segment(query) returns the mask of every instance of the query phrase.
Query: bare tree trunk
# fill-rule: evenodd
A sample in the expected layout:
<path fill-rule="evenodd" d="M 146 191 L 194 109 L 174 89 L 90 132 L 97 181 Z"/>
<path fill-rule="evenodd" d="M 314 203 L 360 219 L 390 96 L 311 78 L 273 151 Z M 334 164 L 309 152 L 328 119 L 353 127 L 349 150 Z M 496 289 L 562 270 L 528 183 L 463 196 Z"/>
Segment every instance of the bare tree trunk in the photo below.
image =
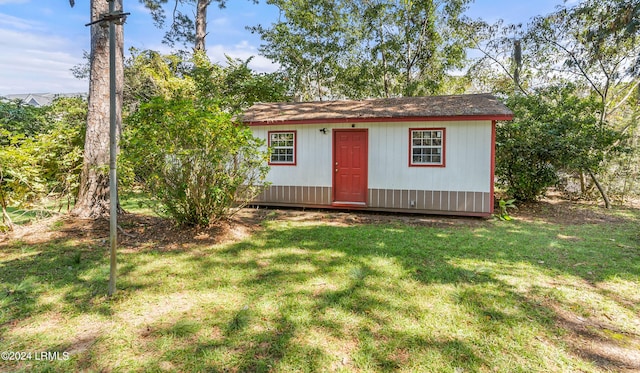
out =
<path fill-rule="evenodd" d="M 195 39 L 195 45 L 194 49 L 197 51 L 205 51 L 205 39 L 207 35 L 207 30 L 206 32 L 207 24 L 206 18 L 207 16 L 207 8 L 211 2 L 211 0 L 198 0 L 197 3 L 196 15 L 195 24 L 196 28 Z"/>
<path fill-rule="evenodd" d="M 514 61 L 514 73 L 513 78 L 515 85 L 515 89 L 520 86 L 520 74 L 522 67 L 522 55 L 521 40 L 514 40 L 514 53 L 513 57 Z"/>
<path fill-rule="evenodd" d="M 2 223 L 5 224 L 9 231 L 13 231 L 14 230 L 14 226 L 10 217 L 7 210 L 7 201 L 5 197 L 6 197 L 1 188 L 0 191 L 0 202 L 2 209 Z"/>
<path fill-rule="evenodd" d="M 381 55 L 383 67 L 383 81 L 384 97 L 389 99 L 390 95 L 390 86 L 388 76 L 388 68 L 387 63 L 386 54 L 383 48 L 381 48 Z M 379 34 L 380 42 L 379 40 L 380 45 L 383 45 L 385 41 L 384 34 L 383 24 L 381 22 L 379 30 L 377 30 Z"/>
<path fill-rule="evenodd" d="M 109 214 L 109 126 L 109 28 L 94 23 L 91 27 L 91 51 L 89 93 L 87 123 L 84 151 L 84 158 L 79 189 L 79 194 L 72 214 L 85 218 L 95 218 Z M 116 124 L 118 128 L 118 139 L 121 131 L 121 122 L 123 83 L 123 27 L 116 27 Z M 91 20 L 95 21 L 103 14 L 108 13 L 108 2 L 104 0 L 91 0 Z M 122 9 L 122 0 L 116 0 L 115 9 Z"/>
<path fill-rule="evenodd" d="M 589 169 L 588 172 L 594 183 L 598 189 L 605 203 L 605 208 L 609 210 L 612 206 L 610 201 L 606 192 L 593 173 Z"/>

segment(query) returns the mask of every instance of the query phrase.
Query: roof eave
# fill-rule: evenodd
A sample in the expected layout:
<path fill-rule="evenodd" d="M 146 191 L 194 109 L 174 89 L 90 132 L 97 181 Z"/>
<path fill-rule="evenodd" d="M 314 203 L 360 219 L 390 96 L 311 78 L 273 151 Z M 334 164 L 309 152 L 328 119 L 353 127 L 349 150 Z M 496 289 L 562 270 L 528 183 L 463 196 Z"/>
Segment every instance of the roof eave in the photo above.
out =
<path fill-rule="evenodd" d="M 319 118 L 309 119 L 287 120 L 251 121 L 244 121 L 244 123 L 250 126 L 283 125 L 329 124 L 360 123 L 399 122 L 413 122 L 436 121 L 461 121 L 480 120 L 503 121 L 509 121 L 513 119 L 513 114 L 485 114 L 481 115 L 463 115 L 441 116 L 416 116 L 394 117 L 370 117 L 364 118 L 360 117 L 348 118 Z"/>

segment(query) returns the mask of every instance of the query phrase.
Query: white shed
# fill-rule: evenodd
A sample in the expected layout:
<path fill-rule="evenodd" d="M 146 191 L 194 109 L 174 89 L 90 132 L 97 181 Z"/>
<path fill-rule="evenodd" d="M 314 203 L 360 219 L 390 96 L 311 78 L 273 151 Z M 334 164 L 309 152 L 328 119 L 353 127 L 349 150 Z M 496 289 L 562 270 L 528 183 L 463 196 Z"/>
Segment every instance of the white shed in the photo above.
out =
<path fill-rule="evenodd" d="M 354 101 L 339 101 L 288 103 L 262 103 L 253 105 L 242 118 L 256 136 L 265 139 L 272 150 L 268 180 L 271 184 L 254 202 L 263 205 L 361 209 L 473 216 L 487 216 L 493 213 L 495 141 L 495 122 L 501 120 L 511 120 L 514 114 L 494 96 L 487 94 L 397 98 Z"/>

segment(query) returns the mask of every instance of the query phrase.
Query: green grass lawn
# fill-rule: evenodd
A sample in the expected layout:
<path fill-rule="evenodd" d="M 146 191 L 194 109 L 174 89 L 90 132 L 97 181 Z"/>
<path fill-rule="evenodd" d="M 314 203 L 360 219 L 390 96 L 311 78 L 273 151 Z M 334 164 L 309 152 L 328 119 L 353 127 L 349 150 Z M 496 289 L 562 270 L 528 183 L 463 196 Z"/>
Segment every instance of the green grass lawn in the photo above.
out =
<path fill-rule="evenodd" d="M 16 207 L 8 207 L 7 212 L 13 224 L 22 225 L 43 219 L 68 213 L 74 206 L 75 201 L 64 199 L 46 199 L 33 206 L 20 208 Z M 152 202 L 144 193 L 136 192 L 128 192 L 120 194 L 120 205 L 126 211 L 131 211 L 139 214 L 156 215 L 153 211 L 152 206 Z M 0 220 L 0 233 L 6 230 Z"/>
<path fill-rule="evenodd" d="M 188 239 L 175 243 L 157 236 L 122 245 L 119 254 L 118 293 L 110 299 L 106 295 L 109 270 L 108 245 L 103 234 L 74 234 L 58 222 L 51 237 L 32 244 L 28 239 L 12 239 L 0 244 L 0 351 L 59 352 L 58 360 L 0 361 L 0 371 L 119 371 L 360 372 L 383 371 L 426 372 L 598 372 L 640 369 L 640 210 L 620 210 L 599 213 L 608 218 L 596 223 L 561 223 L 543 219 L 517 219 L 512 222 L 443 218 L 436 224 L 414 224 L 411 217 L 361 223 L 334 219 L 341 214 L 314 212 L 310 219 L 291 219 L 291 212 L 274 211 L 247 237 L 213 245 L 197 231 Z"/>
<path fill-rule="evenodd" d="M 8 207 L 7 210 L 8 214 L 13 224 L 20 225 L 28 224 L 28 223 L 57 215 L 67 212 L 65 207 L 51 203 L 36 208 L 22 209 L 23 208 Z M 0 232 L 4 231 L 2 221 L 0 221 Z"/>

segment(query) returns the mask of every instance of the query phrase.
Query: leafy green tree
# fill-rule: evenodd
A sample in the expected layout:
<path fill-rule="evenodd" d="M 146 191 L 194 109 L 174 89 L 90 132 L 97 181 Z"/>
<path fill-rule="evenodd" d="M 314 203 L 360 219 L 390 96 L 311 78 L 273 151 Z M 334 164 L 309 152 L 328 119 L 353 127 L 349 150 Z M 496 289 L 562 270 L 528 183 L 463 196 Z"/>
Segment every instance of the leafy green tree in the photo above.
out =
<path fill-rule="evenodd" d="M 612 41 L 619 43 L 625 40 L 633 39 L 640 35 L 640 2 L 636 0 L 619 0 L 615 1 L 589 0 L 583 0 L 577 10 L 577 16 L 586 20 L 590 23 L 590 27 L 586 32 L 586 38 L 596 45 L 605 46 Z M 636 65 L 640 57 L 637 55 Z"/>
<path fill-rule="evenodd" d="M 531 54 L 536 55 L 538 67 L 547 79 L 563 80 L 568 76 L 577 84 L 582 84 L 595 93 L 600 100 L 600 120 L 603 122 L 631 97 L 640 82 L 640 42 L 636 37 L 637 31 L 629 33 L 627 27 L 616 30 L 608 28 L 616 20 L 612 18 L 611 10 L 627 2 L 616 0 L 601 0 L 597 2 L 588 1 L 571 8 L 566 7 L 544 17 L 535 17 L 525 40 L 529 46 Z M 630 80 L 635 83 L 629 85 Z"/>
<path fill-rule="evenodd" d="M 188 99 L 205 102 L 216 110 L 234 116 L 258 101 L 283 101 L 288 99 L 286 93 L 287 87 L 280 73 L 256 73 L 248 67 L 249 59 L 244 61 L 228 58 L 227 65 L 212 64 L 204 54 L 196 53 L 187 61 L 184 54 L 163 55 L 154 51 L 141 51 L 133 50 L 131 58 L 127 60 L 125 68 L 125 103 L 131 115 L 140 115 L 137 111 L 146 104 L 150 104 L 153 100 L 157 104 L 162 101 L 171 102 Z M 148 184 L 148 180 L 152 177 L 150 168 L 143 162 L 137 162 L 129 156 L 121 158 L 119 183 L 124 188 Z M 124 131 L 127 138 L 132 139 L 137 138 L 138 127 L 140 120 L 128 120 Z M 133 142 L 129 142 L 124 154 L 130 154 Z M 137 144 L 144 147 L 144 138 L 139 138 Z"/>
<path fill-rule="evenodd" d="M 538 100 L 539 96 L 513 96 L 507 100 L 506 104 L 514 111 L 514 121 L 500 124 L 496 131 L 496 158 L 495 171 L 498 182 L 506 187 L 507 194 L 520 201 L 532 201 L 544 194 L 546 188 L 557 183 L 557 173 L 553 163 L 553 155 L 550 149 L 554 140 L 548 131 L 544 116 L 547 112 L 547 104 Z"/>
<path fill-rule="evenodd" d="M 610 155 L 604 154 L 602 164 L 596 168 L 583 168 L 583 172 L 591 178 L 608 208 L 611 204 L 608 191 L 618 181 L 610 169 L 615 168 L 621 156 L 627 158 L 629 153 L 614 152 L 617 146 L 630 145 L 633 137 L 627 136 L 638 132 L 635 98 L 640 86 L 640 46 L 638 13 L 640 9 L 640 3 L 636 0 L 584 0 L 575 5 L 561 7 L 549 15 L 536 17 L 525 27 L 518 25 L 503 25 L 500 21 L 492 26 L 480 21 L 466 21 L 467 32 L 472 35 L 475 47 L 484 55 L 472 68 L 475 85 L 509 95 L 520 94 L 537 96 L 537 91 L 542 88 L 570 84 L 575 88 L 575 97 L 594 96 L 599 104 L 588 108 L 599 121 L 598 127 L 619 132 L 620 136 L 619 143 L 606 148 L 613 151 Z M 610 174 L 603 184 L 600 178 Z M 633 174 L 624 174 L 628 177 L 633 178 Z"/>
<path fill-rule="evenodd" d="M 517 93 L 522 94 L 528 94 L 529 89 L 536 88 L 532 78 L 533 64 L 531 56 L 523 48 L 522 39 L 526 31 L 521 24 L 516 25 L 510 24 L 505 25 L 503 19 L 491 24 L 483 20 L 472 20 L 465 17 L 461 26 L 469 37 L 471 47 L 482 54 L 481 56 L 473 60 L 467 73 L 477 90 L 484 91 L 499 92 L 506 95 Z M 518 54 L 516 59 L 516 49 L 519 49 Z"/>
<path fill-rule="evenodd" d="M 86 101 L 80 98 L 56 98 L 50 106 L 37 108 L 37 118 L 43 123 L 37 133 L 32 132 L 33 128 L 28 125 L 32 120 L 31 116 L 16 116 L 11 123 L 12 132 L 5 128 L 0 129 L 0 141 L 3 145 L 0 149 L 0 204 L 3 210 L 3 223 L 11 228 L 12 224 L 7 211 L 8 206 L 26 206 L 38 201 L 45 196 L 56 198 L 66 197 L 69 209 L 72 196 L 76 196 L 82 164 L 82 155 L 87 109 Z M 19 132 L 26 129 L 26 133 Z"/>
<path fill-rule="evenodd" d="M 252 32 L 259 33 L 264 43 L 260 49 L 261 54 L 278 63 L 289 79 L 298 100 L 322 99 L 336 96 L 337 77 L 348 70 L 342 68 L 351 57 L 356 58 L 355 46 L 357 33 L 354 27 L 350 27 L 346 2 L 325 0 L 313 2 L 284 0 L 272 0 L 267 3 L 277 6 L 281 13 L 281 20 L 267 29 L 260 25 L 250 28 Z M 351 73 L 353 79 L 360 79 L 360 72 L 354 69 Z"/>
<path fill-rule="evenodd" d="M 460 17 L 469 0 L 405 0 L 401 1 L 381 0 L 346 0 L 334 1 L 324 0 L 311 2 L 294 0 L 269 0 L 268 3 L 277 6 L 281 13 L 281 20 L 267 28 L 260 25 L 249 29 L 261 35 L 264 43 L 259 50 L 263 55 L 279 63 L 288 76 L 298 100 L 321 100 L 327 98 L 349 98 L 411 96 L 437 93 L 442 91 L 449 70 L 461 67 L 465 58 L 466 37 L 458 27 Z"/>
<path fill-rule="evenodd" d="M 575 94 L 575 87 L 571 85 L 550 87 L 536 90 L 529 95 L 513 95 L 507 101 L 507 105 L 515 112 L 514 121 L 499 126 L 496 136 L 497 147 L 496 166 L 496 174 L 500 182 L 506 185 L 509 194 L 521 201 L 534 200 L 544 192 L 548 186 L 554 185 L 557 181 L 557 171 L 595 173 L 601 171 L 606 157 L 628 151 L 623 145 L 624 135 L 600 122 L 598 111 L 601 107 L 597 97 L 580 97 Z"/>
<path fill-rule="evenodd" d="M 36 141 L 37 148 L 34 155 L 42 169 L 41 177 L 46 184 L 47 195 L 57 199 L 66 198 L 68 211 L 71 206 L 71 201 L 77 196 L 83 160 L 83 152 L 85 133 L 85 127 L 87 115 L 87 104 L 84 99 L 77 97 L 75 98 L 57 98 L 47 109 L 47 117 L 51 127 L 48 131 L 37 136 Z"/>
<path fill-rule="evenodd" d="M 257 102 L 274 102 L 285 101 L 289 99 L 287 92 L 288 87 L 282 74 L 277 72 L 273 73 L 258 73 L 252 70 L 248 66 L 252 58 L 244 60 L 227 57 L 227 65 L 211 64 L 196 53 L 195 58 L 196 62 L 193 70 L 187 73 L 195 82 L 201 96 L 216 101 L 222 110 L 234 114 L 239 113 Z"/>
<path fill-rule="evenodd" d="M 175 54 L 162 54 L 156 51 L 130 48 L 130 56 L 125 60 L 124 75 L 124 106 L 127 112 L 134 112 L 141 104 L 149 101 L 153 98 L 160 96 L 167 98 L 183 89 L 193 89 L 193 82 L 185 77 L 192 67 L 185 59 L 183 55 Z"/>
<path fill-rule="evenodd" d="M 34 155 L 36 146 L 33 138 L 25 138 L 24 135 L 17 134 L 11 135 L 5 130 L 0 130 L 0 136 L 3 137 L 4 143 L 0 150 L 0 205 L 2 209 L 2 225 L 13 231 L 13 224 L 7 210 L 10 205 L 24 205 L 37 199 L 43 192 L 45 188 L 41 178 L 42 170 Z"/>
<path fill-rule="evenodd" d="M 21 100 L 8 101 L 0 99 L 0 130 L 5 130 L 5 136 L 7 133 L 14 135 L 20 134 L 26 137 L 32 137 L 38 133 L 42 132 L 47 126 L 47 122 L 45 116 L 45 109 L 30 105 Z"/>
<path fill-rule="evenodd" d="M 231 116 L 206 102 L 195 102 L 190 98 L 157 99 L 145 104 L 129 119 L 136 129 L 129 133 L 125 156 L 140 169 L 147 168 L 144 186 L 154 199 L 161 203 L 160 209 L 181 224 L 198 225 L 208 225 L 226 217 L 232 212 L 231 208 L 245 203 L 259 191 L 267 171 L 266 154 L 258 151 L 264 144 L 252 136 L 251 131 L 232 122 Z"/>
<path fill-rule="evenodd" d="M 616 113 L 627 104 L 640 84 L 640 40 L 638 34 L 637 20 L 632 17 L 638 13 L 638 2 L 613 0 L 593 1 L 589 0 L 572 7 L 565 7 L 547 16 L 534 18 L 527 37 L 532 54 L 538 57 L 536 60 L 542 72 L 546 72 L 545 78 L 550 77 L 555 80 L 563 80 L 568 76 L 577 84 L 581 85 L 595 94 L 599 101 L 598 109 L 600 126 L 610 125 L 624 133 L 629 128 L 621 128 L 612 120 Z M 588 172 L 601 195 L 608 209 L 611 205 L 608 194 L 597 178 L 595 172 Z"/>
<path fill-rule="evenodd" d="M 28 105 L 20 100 L 10 101 L 0 100 L 0 205 L 2 209 L 2 225 L 12 230 L 13 225 L 7 210 L 9 206 L 33 201 L 44 189 L 40 178 L 41 170 L 34 154 L 34 138 L 48 127 L 45 115 L 45 109 Z"/>
<path fill-rule="evenodd" d="M 275 101 L 283 101 L 288 99 L 288 87 L 281 73 L 258 73 L 249 68 L 250 58 L 243 60 L 227 57 L 227 65 L 213 64 L 198 53 L 187 59 L 187 54 L 174 54 L 164 55 L 155 51 L 131 49 L 131 57 L 127 59 L 125 66 L 125 86 L 124 95 L 125 107 L 132 113 L 142 104 L 158 96 L 170 98 L 185 91 L 191 92 L 198 88 L 203 96 L 217 101 L 220 108 L 224 111 L 235 113 L 247 108 L 256 102 Z"/>
<path fill-rule="evenodd" d="M 261 189 L 268 171 L 267 156 L 263 141 L 254 137 L 249 129 L 233 121 L 231 112 L 221 110 L 219 97 L 210 95 L 216 81 L 212 75 L 216 70 L 203 55 L 197 55 L 193 90 L 181 90 L 168 97 L 159 96 L 141 105 L 139 109 L 129 117 L 123 157 L 144 180 L 143 186 L 159 204 L 160 209 L 180 223 L 194 225 L 209 225 L 230 215 L 234 206 L 241 206 L 252 199 Z"/>

